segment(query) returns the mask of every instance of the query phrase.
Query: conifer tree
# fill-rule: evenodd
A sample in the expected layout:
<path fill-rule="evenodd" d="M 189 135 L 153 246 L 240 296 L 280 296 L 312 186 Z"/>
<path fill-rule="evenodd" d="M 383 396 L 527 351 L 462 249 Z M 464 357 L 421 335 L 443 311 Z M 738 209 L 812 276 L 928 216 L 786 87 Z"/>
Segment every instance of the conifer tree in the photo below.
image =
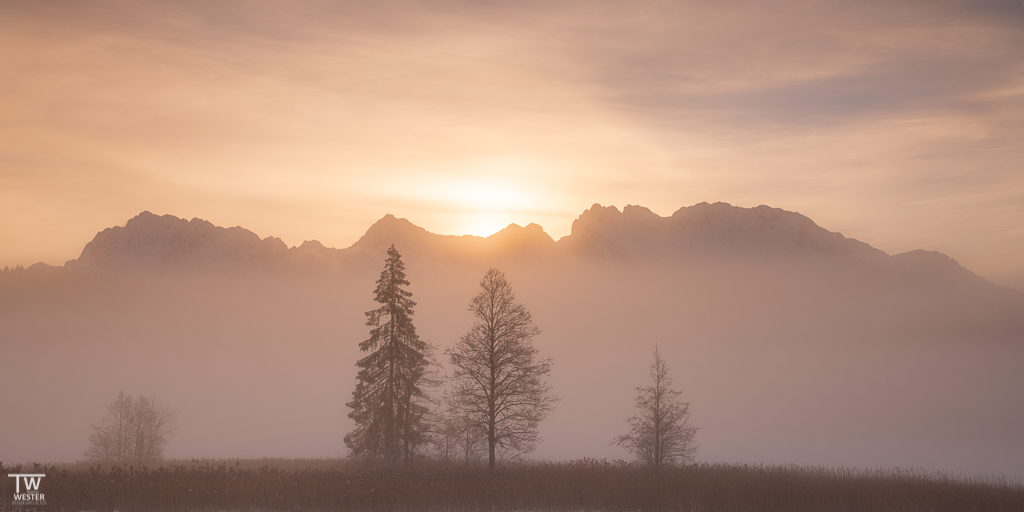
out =
<path fill-rule="evenodd" d="M 424 442 L 426 434 L 424 415 L 426 411 L 427 396 L 420 387 L 426 374 L 430 345 L 419 339 L 412 322 L 413 308 L 416 304 L 411 298 L 412 293 L 402 288 L 408 285 L 401 256 L 392 244 L 387 253 L 385 267 L 376 283 L 375 301 L 381 304 L 379 308 L 366 312 L 366 325 L 372 327 L 369 338 L 358 345 L 361 351 L 373 351 L 355 363 L 359 369 L 352 402 L 347 404 L 352 410 L 348 417 L 355 419 L 356 427 L 344 439 L 353 456 L 391 464 L 410 461 L 417 446 Z"/>

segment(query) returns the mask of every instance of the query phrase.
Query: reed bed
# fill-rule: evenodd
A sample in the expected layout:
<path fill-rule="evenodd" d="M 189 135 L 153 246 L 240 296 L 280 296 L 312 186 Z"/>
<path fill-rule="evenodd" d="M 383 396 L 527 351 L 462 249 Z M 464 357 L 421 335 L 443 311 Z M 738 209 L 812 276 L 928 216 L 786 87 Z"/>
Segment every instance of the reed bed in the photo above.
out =
<path fill-rule="evenodd" d="M 38 510 L 153 511 L 283 511 L 326 510 L 372 512 L 437 511 L 784 511 L 789 512 L 904 511 L 925 512 L 958 511 L 1024 511 L 1024 485 L 1004 480 L 966 478 L 899 470 L 869 471 L 844 469 L 724 464 L 704 464 L 654 470 L 620 462 L 585 460 L 561 463 L 538 463 L 508 466 L 492 474 L 483 467 L 426 463 L 400 468 L 375 467 L 328 459 L 316 460 L 267 459 L 240 461 L 177 461 L 150 468 L 69 465 L 0 467 L 0 473 L 43 472 L 46 504 Z M 0 483 L 0 511 L 19 510 L 12 503 L 13 478 Z"/>

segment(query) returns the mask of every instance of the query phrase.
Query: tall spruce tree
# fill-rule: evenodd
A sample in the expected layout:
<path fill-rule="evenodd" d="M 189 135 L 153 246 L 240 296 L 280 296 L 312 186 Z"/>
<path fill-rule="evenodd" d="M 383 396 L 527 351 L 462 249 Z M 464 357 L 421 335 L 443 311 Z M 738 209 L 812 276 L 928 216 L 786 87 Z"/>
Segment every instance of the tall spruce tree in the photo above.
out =
<path fill-rule="evenodd" d="M 379 308 L 366 312 L 366 325 L 372 327 L 369 338 L 358 345 L 361 351 L 373 351 L 355 363 L 359 370 L 352 402 L 347 404 L 352 410 L 348 417 L 355 419 L 356 428 L 343 439 L 354 457 L 374 460 L 391 465 L 410 461 L 417 446 L 425 441 L 426 429 L 423 419 L 426 412 L 427 395 L 420 387 L 427 370 L 430 345 L 419 339 L 411 319 L 415 302 L 411 300 L 412 293 L 402 288 L 408 285 L 401 256 L 392 244 L 387 253 L 385 267 L 376 283 L 375 301 L 381 304 Z"/>

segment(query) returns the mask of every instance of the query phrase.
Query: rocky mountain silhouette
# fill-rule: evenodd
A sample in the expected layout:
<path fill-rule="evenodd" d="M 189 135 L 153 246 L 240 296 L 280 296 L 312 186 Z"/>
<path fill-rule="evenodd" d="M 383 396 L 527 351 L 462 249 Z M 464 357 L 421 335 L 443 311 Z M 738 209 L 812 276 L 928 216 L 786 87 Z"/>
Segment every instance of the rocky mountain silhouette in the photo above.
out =
<path fill-rule="evenodd" d="M 821 227 L 802 214 L 766 206 L 743 208 L 719 202 L 683 207 L 665 218 L 642 206 L 628 205 L 622 209 L 595 204 L 574 220 L 570 234 L 555 242 L 537 223 L 524 226 L 513 224 L 488 237 L 439 235 L 389 213 L 373 224 L 350 248 L 330 248 L 313 239 L 291 248 L 274 236 L 263 238 L 243 227 L 218 227 L 207 221 L 143 212 L 122 225 L 100 231 L 76 259 L 66 262 L 63 268 L 40 264 L 23 269 L 25 273 L 50 276 L 68 273 L 103 274 L 162 272 L 241 273 L 264 272 L 318 272 L 365 268 L 376 264 L 387 247 L 394 243 L 404 254 L 427 261 L 489 265 L 512 261 L 560 261 L 575 258 L 627 266 L 655 262 L 685 265 L 727 264 L 787 266 L 800 272 L 839 275 L 867 281 L 891 281 L 933 286 L 964 286 L 993 290 L 997 288 L 942 253 L 918 250 L 891 256 L 867 244 Z M 1002 288 L 1001 294 L 1015 294 L 1010 289 Z"/>
<path fill-rule="evenodd" d="M 147 270 L 181 270 L 203 268 L 225 270 L 250 267 L 269 267 L 287 256 L 288 248 L 284 242 L 274 237 L 260 238 L 254 233 L 241 227 L 223 228 L 196 217 L 189 221 L 169 215 L 157 216 L 145 210 L 122 226 L 108 228 L 98 233 L 84 248 L 78 259 L 67 262 L 64 266 L 70 270 L 113 272 Z"/>
<path fill-rule="evenodd" d="M 642 206 L 628 205 L 621 212 L 613 206 L 605 207 L 596 204 L 573 222 L 572 233 L 559 242 L 583 251 L 635 256 L 698 255 L 718 257 L 783 257 L 813 254 L 868 260 L 879 259 L 885 254 L 864 243 L 821 228 L 810 219 L 800 214 L 762 205 L 755 208 L 742 208 L 723 203 L 701 203 L 693 206 L 681 208 L 668 217 L 661 217 Z"/>

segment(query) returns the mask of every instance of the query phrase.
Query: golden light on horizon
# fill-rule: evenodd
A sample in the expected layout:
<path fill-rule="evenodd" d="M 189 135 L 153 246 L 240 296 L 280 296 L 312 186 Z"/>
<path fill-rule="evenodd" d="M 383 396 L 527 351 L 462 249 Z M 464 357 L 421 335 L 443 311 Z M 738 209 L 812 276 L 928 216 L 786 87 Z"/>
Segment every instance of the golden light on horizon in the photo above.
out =
<path fill-rule="evenodd" d="M 145 1 L 121 4 L 9 2 L 0 7 L 0 163 L 0 265 L 60 264 L 76 256 L 95 233 L 146 210 L 242 227 L 295 244 L 315 238 L 330 246 L 348 247 L 386 212 L 438 234 L 487 236 L 510 224 L 538 223 L 555 238 L 567 234 L 574 219 L 590 205 L 643 205 L 664 216 L 694 203 L 720 201 L 747 207 L 763 204 L 801 213 L 828 227 L 892 253 L 921 248 L 945 252 L 984 277 L 1024 289 L 1022 217 L 1024 174 L 1017 172 L 1022 156 L 1020 37 L 1024 10 L 1014 2 L 844 4 L 842 9 L 809 10 L 799 1 L 721 9 L 711 4 L 664 2 L 541 5 L 457 4 L 441 10 L 425 5 L 345 7 L 325 2 L 179 4 Z"/>
<path fill-rule="evenodd" d="M 461 212 L 454 230 L 456 234 L 466 234 L 485 237 L 495 233 L 515 221 L 518 212 L 528 211 L 537 207 L 535 198 L 516 185 L 505 182 L 484 180 L 466 183 L 453 183 L 441 186 L 430 192 L 433 199 Z"/>
<path fill-rule="evenodd" d="M 458 235 L 490 236 L 512 223 L 523 224 L 525 218 L 531 218 L 544 211 L 549 210 L 551 201 L 535 188 L 538 174 L 542 174 L 542 166 L 523 161 L 503 160 L 486 161 L 466 165 L 466 170 L 452 177 L 417 180 L 410 184 L 405 195 L 418 203 L 427 205 L 430 210 L 448 213 L 448 225 L 440 230 L 447 234 Z"/>
<path fill-rule="evenodd" d="M 470 235 L 486 237 L 498 232 L 515 221 L 509 220 L 509 215 L 501 212 L 478 212 L 476 213 L 468 214 L 462 219 L 460 232 Z"/>

